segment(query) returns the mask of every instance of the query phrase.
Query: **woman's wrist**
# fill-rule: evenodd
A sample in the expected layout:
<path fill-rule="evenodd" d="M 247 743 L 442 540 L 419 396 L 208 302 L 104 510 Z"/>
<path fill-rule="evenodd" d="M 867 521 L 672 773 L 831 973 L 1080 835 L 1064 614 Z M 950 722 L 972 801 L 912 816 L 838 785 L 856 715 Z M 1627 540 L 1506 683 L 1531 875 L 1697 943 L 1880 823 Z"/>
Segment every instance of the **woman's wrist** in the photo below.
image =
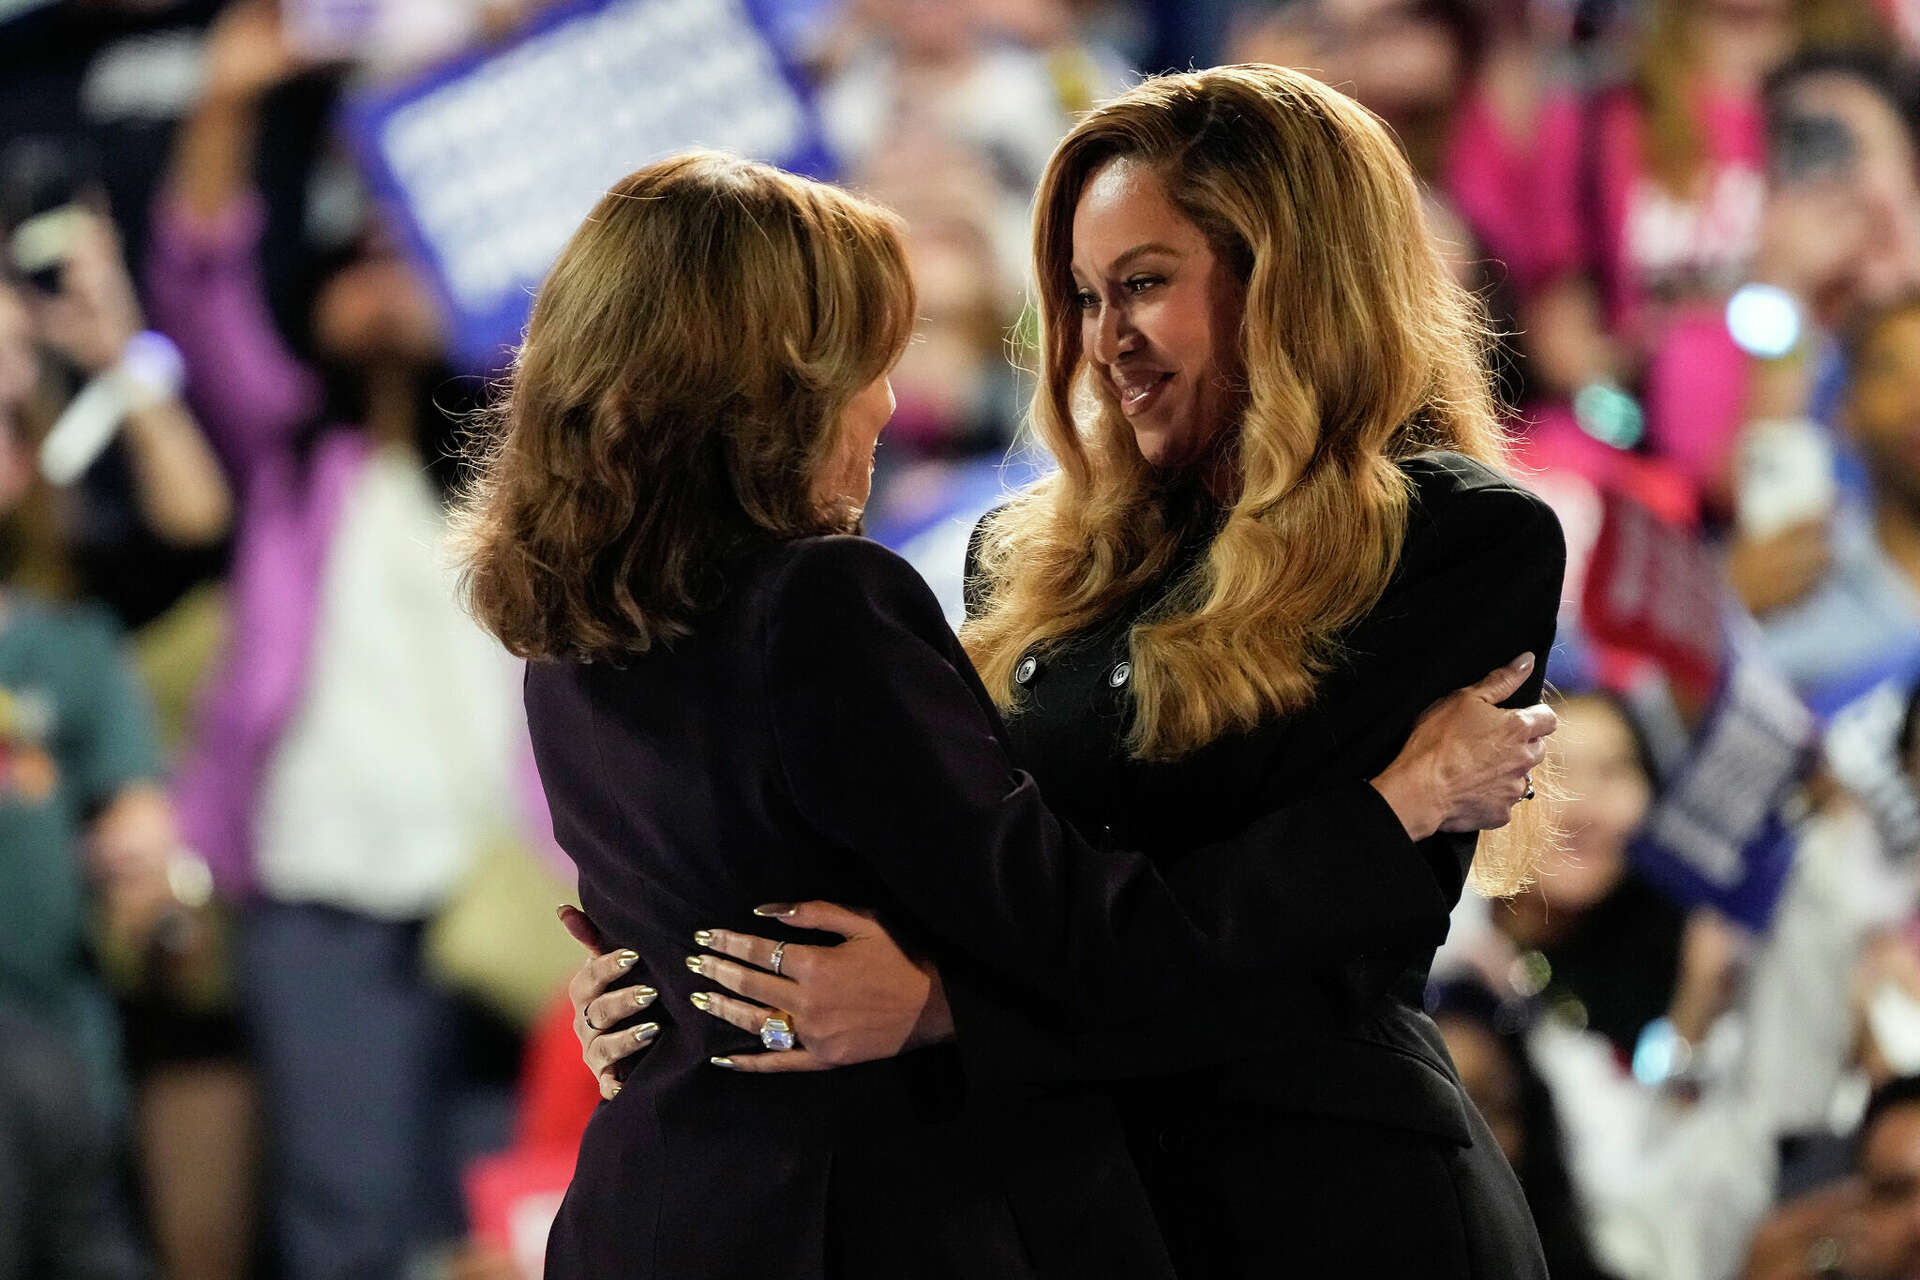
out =
<path fill-rule="evenodd" d="M 930 980 L 930 988 L 926 1002 L 905 1046 L 910 1049 L 956 1040 L 957 1034 L 952 1013 L 941 978 L 937 970 L 929 965 L 924 968 Z"/>
<path fill-rule="evenodd" d="M 1393 810 L 1412 841 L 1423 840 L 1437 831 L 1444 816 L 1426 788 L 1418 786 L 1400 770 L 1392 766 L 1369 782 Z"/>

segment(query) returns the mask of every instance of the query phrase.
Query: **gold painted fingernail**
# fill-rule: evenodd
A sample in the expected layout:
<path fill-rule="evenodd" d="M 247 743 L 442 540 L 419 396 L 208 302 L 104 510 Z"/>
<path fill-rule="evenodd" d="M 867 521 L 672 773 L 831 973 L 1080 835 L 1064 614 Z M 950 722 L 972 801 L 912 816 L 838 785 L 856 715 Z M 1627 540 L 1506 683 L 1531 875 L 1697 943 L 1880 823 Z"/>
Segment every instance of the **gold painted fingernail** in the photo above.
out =
<path fill-rule="evenodd" d="M 774 903 L 754 907 L 752 914 L 764 918 L 784 918 L 793 915 L 797 909 L 793 904 Z"/>
<path fill-rule="evenodd" d="M 712 946 L 713 934 L 711 930 L 702 929 L 695 932 L 694 939 L 696 945 L 704 948 Z"/>
<path fill-rule="evenodd" d="M 731 1057 L 717 1056 L 710 1058 L 711 1065 L 731 1070 L 736 1069 Z"/>
<path fill-rule="evenodd" d="M 648 1022 L 636 1027 L 633 1033 L 636 1042 L 643 1045 L 651 1042 L 657 1035 L 660 1029 L 658 1022 Z"/>
<path fill-rule="evenodd" d="M 702 973 L 702 957 L 694 956 L 687 956 L 686 961 L 687 967 L 693 972 L 697 974 Z"/>
<path fill-rule="evenodd" d="M 696 1009 L 702 1012 L 709 1012 L 715 1000 L 714 994 L 706 992 L 697 992 L 690 995 L 690 1000 Z"/>
<path fill-rule="evenodd" d="M 657 990 L 649 986 L 643 986 L 632 987 L 636 1009 L 643 1009 L 653 1003 L 658 994 Z"/>
<path fill-rule="evenodd" d="M 622 1085 L 616 1082 L 612 1086 L 608 1096 L 608 1100 L 618 1096 L 621 1091 Z"/>
<path fill-rule="evenodd" d="M 617 957 L 617 966 L 623 970 L 631 967 L 639 958 L 636 952 L 627 950 L 619 953 Z"/>

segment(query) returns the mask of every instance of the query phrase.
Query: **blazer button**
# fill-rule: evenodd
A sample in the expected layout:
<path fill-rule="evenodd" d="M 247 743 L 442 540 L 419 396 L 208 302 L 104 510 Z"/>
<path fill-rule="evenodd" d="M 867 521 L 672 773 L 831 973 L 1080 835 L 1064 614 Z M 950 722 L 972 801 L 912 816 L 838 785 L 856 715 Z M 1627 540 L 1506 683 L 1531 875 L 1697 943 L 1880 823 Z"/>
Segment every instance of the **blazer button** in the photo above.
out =
<path fill-rule="evenodd" d="M 1037 672 L 1038 665 L 1035 657 L 1027 656 L 1019 663 L 1014 673 L 1014 679 L 1017 684 L 1025 685 L 1029 683 Z"/>
<path fill-rule="evenodd" d="M 1118 688 L 1126 684 L 1130 676 L 1131 670 L 1131 664 L 1127 661 L 1122 661 L 1111 671 L 1108 680 L 1111 687 Z"/>

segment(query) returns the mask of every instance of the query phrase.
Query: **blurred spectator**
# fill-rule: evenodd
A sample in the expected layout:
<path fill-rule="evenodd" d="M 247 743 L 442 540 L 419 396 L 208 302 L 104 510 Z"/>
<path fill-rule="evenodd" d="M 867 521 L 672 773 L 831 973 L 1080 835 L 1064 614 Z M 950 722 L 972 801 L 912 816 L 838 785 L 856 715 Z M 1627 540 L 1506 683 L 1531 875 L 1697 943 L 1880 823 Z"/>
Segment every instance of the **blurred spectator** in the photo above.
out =
<path fill-rule="evenodd" d="M 13 235 L 16 259 L 32 243 L 31 273 L 17 288 L 44 358 L 36 363 L 34 392 L 25 405 L 38 438 L 64 426 L 48 447 L 59 448 L 88 429 L 67 417 L 83 418 L 89 400 L 122 406 L 109 414 L 105 447 L 64 451 L 73 461 L 57 467 L 61 487 L 36 491 L 22 533 L 28 540 L 17 568 L 33 586 L 58 595 L 102 598 L 98 588 L 118 575 L 100 570 L 102 560 L 135 559 L 152 568 L 151 546 L 179 554 L 217 546 L 229 529 L 229 496 L 210 451 L 178 393 L 176 360 L 164 342 L 148 334 L 115 230 L 84 192 L 71 192 L 69 204 L 5 229 Z M 105 496 L 96 481 L 104 479 L 113 493 Z"/>
<path fill-rule="evenodd" d="M 109 1135 L 126 1137 L 123 1067 L 132 1069 L 138 1170 L 161 1260 L 178 1280 L 237 1276 L 247 1252 L 251 1089 L 236 1062 L 231 1018 L 219 1006 L 220 938 L 204 906 L 204 866 L 183 852 L 159 786 L 162 771 L 152 715 L 98 616 L 54 614 L 26 599 L 20 607 L 18 650 L 4 679 L 32 684 L 14 701 L 7 734 L 17 736 L 15 763 L 47 758 L 41 747 L 65 739 L 67 752 L 88 751 L 94 764 L 69 759 L 61 767 L 79 787 L 112 784 L 116 796 L 82 794 L 70 802 L 92 821 L 90 844 L 105 922 L 95 963 L 131 1001 L 124 1008 L 127 1057 L 98 1029 L 75 1049 L 109 1083 L 94 1092 L 111 1099 Z M 216 462 L 176 391 L 164 342 L 147 333 L 111 224 L 89 206 L 60 211 L 58 254 L 30 287 L 0 286 L 0 343 L 9 471 L 14 478 L 5 533 L 8 579 L 59 595 L 85 594 L 86 534 L 99 534 L 86 482 L 102 464 L 92 463 L 74 488 L 59 490 L 39 479 L 29 444 L 72 431 L 59 388 L 32 345 L 89 383 L 67 408 L 77 418 L 86 399 L 107 393 L 122 406 L 117 430 L 131 514 L 148 536 L 174 548 L 213 545 L 227 532 L 231 501 Z M 57 911 L 22 928 L 19 937 L 67 927 Z M 189 1013 L 177 1002 L 183 982 L 202 991 L 206 1005 Z M 34 651 L 51 646 L 69 651 L 67 664 L 49 667 Z M 161 1041 L 173 1047 L 168 1071 L 153 1070 Z M 50 863 L 51 850 L 24 861 L 16 876 Z M 126 778 L 81 782 L 99 768 L 126 772 Z M 54 735 L 45 745 L 26 740 L 41 732 Z"/>
<path fill-rule="evenodd" d="M 1920 1080 L 1907 1076 L 1882 1085 L 1869 1102 L 1856 1137 L 1856 1168 L 1862 1185 L 1856 1229 L 1844 1255 L 1846 1272 L 1859 1280 L 1900 1280 L 1920 1270 Z"/>
<path fill-rule="evenodd" d="M 1811 687 L 1865 675 L 1877 666 L 1910 654 L 1920 629 L 1920 294 L 1869 310 L 1855 321 L 1844 348 L 1850 375 L 1838 417 L 1840 426 L 1864 464 L 1869 494 L 1865 504 L 1847 504 L 1827 518 L 1805 522 L 1787 536 L 1811 539 L 1817 549 L 1802 557 L 1764 540 L 1748 539 L 1733 550 L 1732 579 L 1750 607 L 1760 613 L 1767 646 L 1798 686 Z"/>
<path fill-rule="evenodd" d="M 192 100 L 198 79 L 200 35 L 219 0 L 70 0 L 36 6 L 10 20 L 0 38 L 0 223 L 10 223 L 63 186 L 94 212 L 110 216 L 137 277 L 146 239 L 146 209 L 176 121 Z M 61 502 L 68 509 L 65 536 L 74 591 L 108 606 L 130 630 L 143 627 L 225 566 L 222 540 L 183 539 L 151 524 L 136 495 L 140 482 L 126 440 L 117 440 Z M 84 381 L 93 371 L 74 368 L 61 356 L 53 379 Z"/>
<path fill-rule="evenodd" d="M 197 84 L 201 34 L 220 7 L 221 0 L 90 0 L 32 6 L 8 20 L 0 48 L 0 153 L 21 137 L 54 141 L 97 182 L 104 210 L 124 233 L 138 271 L 145 242 L 146 213 L 173 127 L 192 104 Z"/>
<path fill-rule="evenodd" d="M 1908 1075 L 1890 1079 L 1879 1085 L 1868 1102 L 1851 1143 L 1853 1177 L 1782 1206 L 1757 1233 L 1741 1274 L 1743 1280 L 1904 1280 L 1920 1273 L 1920 1077 Z"/>
<path fill-rule="evenodd" d="M 1619 924 L 1584 972 L 1552 944 L 1564 935 L 1579 938 L 1632 876 L 1626 853 L 1654 794 L 1645 747 L 1623 705 L 1608 697 L 1565 698 L 1553 753 L 1563 775 L 1568 849 L 1549 862 L 1536 889 L 1490 911 L 1491 930 L 1458 929 L 1440 964 L 1455 967 L 1464 959 L 1501 989 L 1542 1008 L 1523 1033 L 1529 1060 L 1552 1090 L 1578 1198 L 1589 1217 L 1596 1256 L 1609 1271 L 1634 1280 L 1705 1280 L 1730 1272 L 1775 1193 L 1781 1139 L 1820 1129 L 1855 1051 L 1864 1002 L 1846 999 L 1866 939 L 1913 909 L 1912 871 L 1886 863 L 1871 822 L 1839 790 L 1816 778 L 1793 825 L 1797 856 L 1769 931 L 1754 939 L 1704 910 L 1683 918 L 1676 907 L 1657 908 L 1639 919 L 1668 918 L 1659 934 L 1678 946 L 1650 949 L 1645 936 Z M 1545 919 L 1547 947 L 1529 951 Z"/>
<path fill-rule="evenodd" d="M 1869 542 L 1871 483 L 1841 416 L 1849 374 L 1836 331 L 1860 318 L 1861 309 L 1887 306 L 1920 283 L 1920 200 L 1914 130 L 1920 119 L 1920 70 L 1880 53 L 1856 52 L 1801 57 L 1778 73 L 1767 89 L 1771 129 L 1797 161 L 1776 164 L 1754 279 L 1784 293 L 1775 347 L 1750 361 L 1752 394 L 1735 476 L 1741 518 L 1729 550 L 1729 574 L 1738 595 L 1762 619 L 1803 599 L 1833 573 L 1836 550 L 1843 546 L 1855 561 Z M 1777 654 L 1803 689 L 1846 677 L 1887 650 L 1887 635 L 1871 626 L 1859 635 L 1831 634 L 1829 654 L 1792 643 Z"/>
<path fill-rule="evenodd" d="M 1528 1016 L 1517 1002 L 1501 1003 L 1491 990 L 1474 980 L 1438 984 L 1426 1000 L 1471 1100 L 1481 1112 L 1522 1185 L 1541 1238 L 1549 1274 L 1559 1280 L 1608 1280 L 1610 1274 L 1595 1261 L 1587 1233 L 1586 1213 L 1573 1184 L 1560 1122 L 1550 1087 L 1530 1060 L 1522 1033 Z"/>
<path fill-rule="evenodd" d="M 1025 390 L 1008 359 L 1013 283 L 994 272 L 992 180 L 974 155 L 956 145 L 914 147 L 897 138 L 871 159 L 858 185 L 901 212 L 907 221 L 905 245 L 921 303 L 914 339 L 891 374 L 898 407 L 877 455 L 873 491 L 867 510 L 867 527 L 881 531 L 923 521 L 929 512 L 945 510 L 960 475 L 972 464 L 999 461 L 1015 439 Z"/>
<path fill-rule="evenodd" d="M 1259 0 L 1239 6 L 1229 51 L 1231 60 L 1273 62 L 1300 67 L 1361 101 L 1390 124 L 1423 186 L 1429 219 L 1461 282 L 1485 299 L 1495 343 L 1490 355 L 1503 402 L 1515 406 L 1527 400 L 1523 363 L 1516 359 L 1511 339 L 1518 329 L 1517 298 L 1506 259 L 1523 252 L 1535 232 L 1531 210 L 1520 195 L 1531 188 L 1531 139 L 1540 72 L 1521 15 L 1511 4 L 1468 0 Z"/>
<path fill-rule="evenodd" d="M 510 661 L 458 610 L 440 548 L 449 421 L 432 403 L 444 377 L 439 317 L 422 284 L 374 226 L 314 291 L 305 324 L 321 373 L 296 360 L 272 322 L 258 256 L 263 212 L 252 181 L 263 97 L 300 69 L 272 5 L 246 0 L 227 9 L 209 37 L 207 81 L 155 207 L 149 283 L 154 312 L 185 354 L 191 394 L 234 480 L 239 504 L 230 650 L 207 698 L 180 785 L 183 821 L 227 890 L 243 899 L 241 995 L 266 1094 L 272 1240 L 286 1277 L 397 1276 L 423 1249 L 462 1234 L 457 1172 L 468 1156 L 504 1141 L 508 1082 L 492 1078 L 493 1057 L 470 1052 L 480 1021 L 430 974 L 421 950 L 427 923 L 459 894 L 484 843 L 520 823 L 515 755 L 521 727 Z"/>
<path fill-rule="evenodd" d="M 1856 0 L 1763 0 L 1654 0 L 1642 15 L 1630 83 L 1569 96 L 1550 105 L 1540 119 L 1536 234 L 1512 266 L 1528 284 L 1529 350 L 1541 392 L 1572 398 L 1584 425 L 1620 447 L 1630 447 L 1642 437 L 1637 413 L 1619 408 L 1623 391 L 1638 393 L 1647 444 L 1687 474 L 1712 506 L 1724 505 L 1723 467 L 1746 404 L 1745 364 L 1722 319 L 1729 294 L 1747 277 L 1759 242 L 1764 199 L 1766 142 L 1760 95 L 1765 76 L 1798 49 L 1872 40 L 1878 32 L 1872 9 Z"/>
<path fill-rule="evenodd" d="M 1491 911 L 1491 925 L 1505 946 L 1495 953 L 1505 958 L 1490 967 L 1504 981 L 1517 981 L 1526 997 L 1542 999 L 1572 1026 L 1604 1036 L 1622 1062 L 1630 1060 L 1646 1025 L 1674 1011 L 1687 915 L 1639 877 L 1629 865 L 1628 847 L 1650 811 L 1658 779 L 1646 741 L 1624 701 L 1605 693 L 1589 693 L 1558 699 L 1560 728 L 1552 744 L 1567 796 L 1557 803 L 1564 844 L 1547 856 L 1535 885 Z"/>
<path fill-rule="evenodd" d="M 1914 1221 L 1886 1196 L 1871 1215 L 1862 1194 L 1863 1160 L 1867 1150 L 1863 1137 L 1876 1125 L 1866 1118 L 1920 1097 L 1913 1072 L 1920 1071 L 1920 945 L 1910 913 L 1904 927 L 1888 928 L 1868 940 L 1854 972 L 1847 1029 L 1860 1087 L 1849 1112 L 1844 1088 L 1824 1115 L 1783 1144 L 1780 1189 L 1785 1200 L 1755 1232 L 1742 1280 L 1799 1280 L 1803 1277 L 1911 1275 L 1913 1254 L 1906 1270 L 1875 1270 L 1901 1251 L 1902 1217 Z M 1903 769 L 1920 781 L 1920 689 L 1914 689 L 1899 739 Z M 1831 981 L 1832 964 L 1802 978 L 1806 1002 Z M 1910 880 L 1904 893 L 1895 893 L 1894 915 L 1913 904 Z M 1854 892 L 1871 894 L 1872 876 L 1855 876 Z"/>
<path fill-rule="evenodd" d="M 182 851 L 160 783 L 162 770 L 149 712 L 110 621 L 97 609 L 64 607 L 21 591 L 12 581 L 12 564 L 0 566 L 0 850 L 0 1013 L 32 1023 L 46 1041 L 8 1035 L 5 1143 L 9 1207 L 40 1206 L 33 1219 L 0 1225 L 0 1262 L 20 1267 L 16 1274 L 135 1274 L 124 1262 L 85 1262 L 126 1249 L 125 1203 L 113 1191 L 126 1149 L 127 1100 L 118 1033 L 109 1001 L 89 959 L 87 882 L 93 882 L 109 936 L 141 952 L 165 943 L 169 922 L 179 919 Z M 0 546 L 18 553 L 14 519 L 28 493 L 43 487 L 32 462 L 28 401 L 37 380 L 31 325 L 20 293 L 0 280 Z M 35 1084 L 22 1076 L 63 1056 L 83 1064 L 79 1070 L 62 1065 L 60 1081 Z M 75 1233 L 90 1237 L 71 1259 L 42 1252 L 75 1249 Z"/>
<path fill-rule="evenodd" d="M 926 147 L 937 152 L 957 147 L 972 154 L 982 173 L 974 192 L 989 201 L 993 273 L 1002 280 L 1021 281 L 1026 276 L 1028 203 L 1047 158 L 1069 125 L 1069 114 L 1122 87 L 1122 69 L 1083 49 L 1067 60 L 1064 24 L 1052 21 L 1024 25 L 1063 41 L 1047 54 L 1004 39 L 967 0 L 850 0 L 844 50 L 820 87 L 818 105 L 828 139 L 849 172 L 863 173 L 877 153 L 890 149 L 910 157 Z"/>

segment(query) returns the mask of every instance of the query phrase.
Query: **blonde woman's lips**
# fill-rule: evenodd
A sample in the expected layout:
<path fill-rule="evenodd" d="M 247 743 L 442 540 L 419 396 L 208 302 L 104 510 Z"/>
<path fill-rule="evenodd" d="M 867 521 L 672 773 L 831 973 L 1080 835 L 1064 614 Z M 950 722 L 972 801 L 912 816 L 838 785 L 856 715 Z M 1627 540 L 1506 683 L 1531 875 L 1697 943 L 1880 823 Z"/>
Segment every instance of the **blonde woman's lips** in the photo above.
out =
<path fill-rule="evenodd" d="M 1145 411 L 1158 399 L 1161 392 L 1173 375 L 1165 372 L 1146 379 L 1133 379 L 1115 383 L 1120 406 L 1124 414 L 1130 417 Z"/>

